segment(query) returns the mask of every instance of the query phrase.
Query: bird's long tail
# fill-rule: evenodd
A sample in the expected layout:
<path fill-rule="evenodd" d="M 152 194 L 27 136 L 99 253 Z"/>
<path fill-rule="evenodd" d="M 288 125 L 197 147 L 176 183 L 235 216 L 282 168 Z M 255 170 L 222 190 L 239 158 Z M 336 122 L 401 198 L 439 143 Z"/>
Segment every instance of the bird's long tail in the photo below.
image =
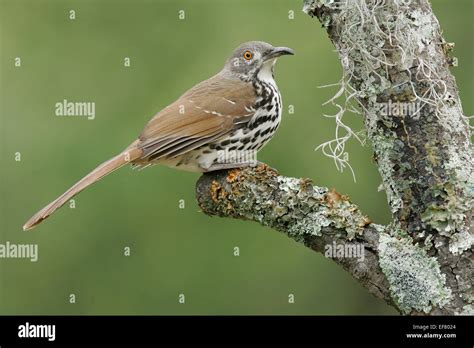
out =
<path fill-rule="evenodd" d="M 144 151 L 133 146 L 134 144 L 128 147 L 128 148 L 118 155 L 101 164 L 91 172 L 84 177 L 75 184 L 55 200 L 43 208 L 28 220 L 23 227 L 23 230 L 30 230 L 47 218 L 68 201 L 77 194 L 86 188 L 122 166 L 133 161 L 141 156 Z"/>

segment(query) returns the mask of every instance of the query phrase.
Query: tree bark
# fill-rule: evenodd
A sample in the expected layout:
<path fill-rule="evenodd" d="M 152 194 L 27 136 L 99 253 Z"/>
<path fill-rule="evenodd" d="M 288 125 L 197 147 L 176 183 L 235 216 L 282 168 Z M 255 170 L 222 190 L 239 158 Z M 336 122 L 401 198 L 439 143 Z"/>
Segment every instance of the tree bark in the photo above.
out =
<path fill-rule="evenodd" d="M 470 127 L 462 109 L 456 84 L 449 68 L 455 61 L 451 55 L 452 45 L 444 42 L 439 24 L 427 0 L 349 0 L 345 1 L 323 0 L 306 0 L 303 11 L 319 20 L 339 54 L 343 70 L 342 89 L 363 110 L 366 130 L 374 150 L 374 154 L 394 220 L 387 227 L 373 224 L 347 198 L 334 191 L 312 185 L 306 180 L 282 177 L 266 166 L 204 174 L 197 183 L 197 200 L 206 214 L 253 220 L 282 232 L 317 252 L 325 252 L 327 245 L 364 246 L 364 260 L 346 257 L 334 259 L 364 285 L 370 292 L 383 299 L 404 314 L 474 314 L 472 285 L 474 281 L 473 241 L 474 169 Z"/>

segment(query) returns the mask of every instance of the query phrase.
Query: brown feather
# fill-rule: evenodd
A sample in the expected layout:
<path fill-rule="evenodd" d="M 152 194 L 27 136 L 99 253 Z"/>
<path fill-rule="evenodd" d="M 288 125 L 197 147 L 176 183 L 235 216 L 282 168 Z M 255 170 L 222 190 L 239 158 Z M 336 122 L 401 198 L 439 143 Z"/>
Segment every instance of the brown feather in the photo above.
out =
<path fill-rule="evenodd" d="M 206 143 L 217 139 L 248 122 L 254 114 L 249 108 L 255 104 L 256 96 L 252 85 L 237 79 L 227 78 L 220 73 L 213 77 L 200 83 L 181 96 L 178 100 L 161 111 L 150 120 L 139 137 L 138 147 L 144 150 L 143 157 L 135 162 L 147 162 L 150 158 L 154 160 L 171 155 L 169 149 L 181 150 L 172 152 L 173 157 L 189 152 Z M 185 144 L 189 146 L 178 146 Z"/>
<path fill-rule="evenodd" d="M 118 155 L 100 165 L 90 173 L 84 177 L 65 192 L 55 200 L 42 209 L 27 221 L 23 227 L 23 230 L 30 230 L 47 218 L 68 201 L 77 194 L 86 188 L 122 166 L 142 156 L 143 150 L 135 148 L 135 143 Z"/>

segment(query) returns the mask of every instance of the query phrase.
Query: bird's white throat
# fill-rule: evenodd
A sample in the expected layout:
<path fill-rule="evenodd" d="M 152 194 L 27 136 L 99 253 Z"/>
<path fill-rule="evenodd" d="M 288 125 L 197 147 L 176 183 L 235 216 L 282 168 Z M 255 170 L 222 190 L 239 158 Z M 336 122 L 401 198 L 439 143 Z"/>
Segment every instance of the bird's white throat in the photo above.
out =
<path fill-rule="evenodd" d="M 273 74 L 274 66 L 276 62 L 277 58 L 272 58 L 274 59 L 270 59 L 264 63 L 257 76 L 259 80 L 275 85 L 274 77 Z"/>

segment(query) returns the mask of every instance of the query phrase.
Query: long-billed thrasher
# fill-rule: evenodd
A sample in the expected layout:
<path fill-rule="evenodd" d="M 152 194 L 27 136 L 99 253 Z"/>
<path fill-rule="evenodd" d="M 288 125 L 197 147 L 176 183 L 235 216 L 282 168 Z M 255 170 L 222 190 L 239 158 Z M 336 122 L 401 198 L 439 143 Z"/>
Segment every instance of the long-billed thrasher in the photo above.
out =
<path fill-rule="evenodd" d="M 26 230 L 32 229 L 82 190 L 101 179 L 113 171 L 128 163 L 141 168 L 158 163 L 179 169 L 196 172 L 205 172 L 246 166 L 254 162 L 238 160 L 252 156 L 232 156 L 232 161 L 227 160 L 220 155 L 233 152 L 255 152 L 262 148 L 274 134 L 280 124 L 282 109 L 281 95 L 274 80 L 274 67 L 277 57 L 295 53 L 288 47 L 274 47 L 266 42 L 253 41 L 240 45 L 226 62 L 224 68 L 216 75 L 194 86 L 173 103 L 156 114 L 147 124 L 139 137 L 122 152 L 99 166 L 75 184 L 64 193 L 29 219 L 22 228 Z"/>

